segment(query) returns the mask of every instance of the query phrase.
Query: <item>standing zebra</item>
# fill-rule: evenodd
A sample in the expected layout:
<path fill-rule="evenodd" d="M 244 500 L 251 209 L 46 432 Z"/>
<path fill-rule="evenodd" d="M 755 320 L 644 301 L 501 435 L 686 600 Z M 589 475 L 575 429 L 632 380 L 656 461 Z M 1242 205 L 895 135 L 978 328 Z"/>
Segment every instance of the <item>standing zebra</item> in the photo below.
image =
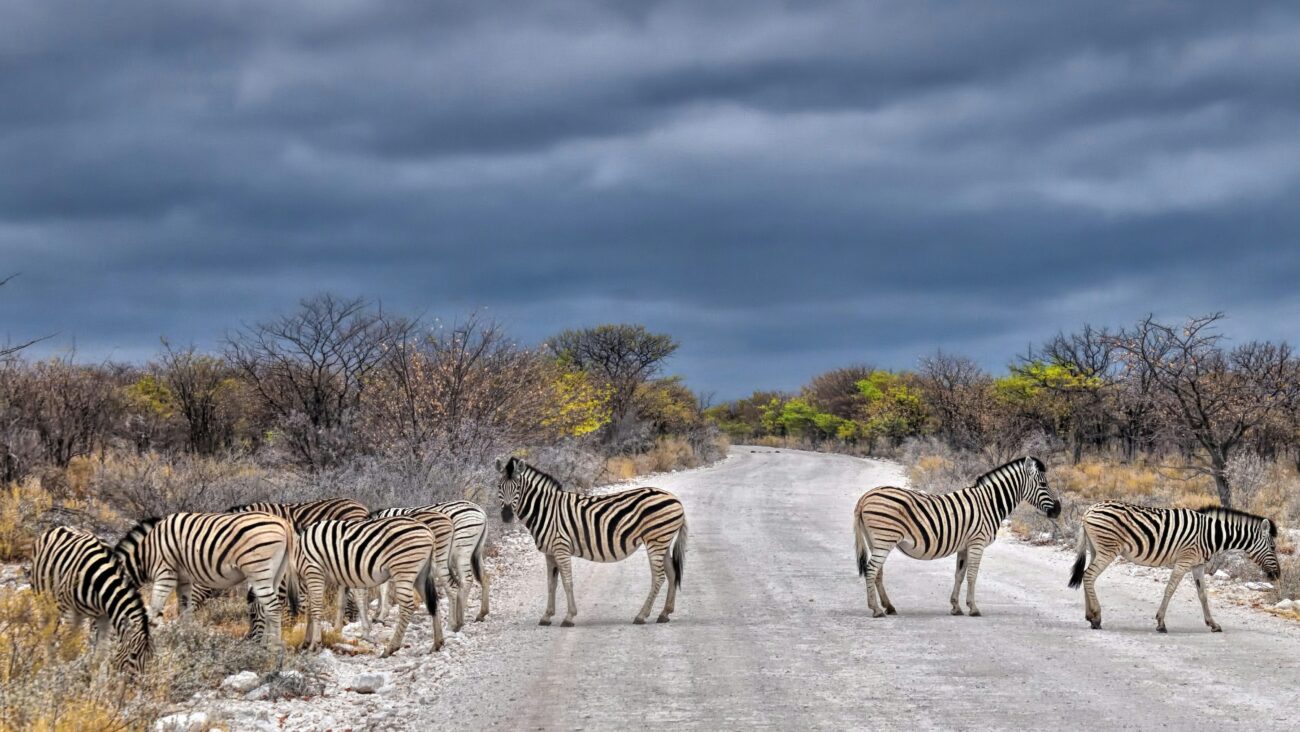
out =
<path fill-rule="evenodd" d="M 459 584 L 458 590 L 449 599 L 452 609 L 452 628 L 459 631 L 463 624 L 469 589 L 468 578 L 472 575 L 481 587 L 480 608 L 475 621 L 480 622 L 489 614 L 488 576 L 483 564 L 483 553 L 486 541 L 486 513 L 481 507 L 471 501 L 459 500 L 418 507 L 392 508 L 374 512 L 372 516 L 380 517 L 397 516 L 411 516 L 428 511 L 435 511 L 445 515 L 451 520 L 454 530 L 450 547 L 452 574 Z"/>
<path fill-rule="evenodd" d="M 1101 628 L 1101 609 L 1095 588 L 1096 578 L 1120 555 L 1139 565 L 1173 568 L 1156 619 L 1158 632 L 1166 633 L 1165 616 L 1172 594 L 1188 570 L 1192 571 L 1206 625 L 1214 632 L 1222 631 L 1211 615 L 1204 576 L 1206 563 L 1218 552 L 1241 549 L 1263 570 L 1271 581 L 1281 574 L 1275 547 L 1277 528 L 1271 519 L 1213 505 L 1198 510 L 1154 508 L 1116 502 L 1101 502 L 1090 507 L 1084 515 L 1077 547 L 1077 556 L 1069 583 L 1072 589 L 1084 585 L 1086 618 L 1094 629 Z M 1089 548 L 1093 554 L 1091 563 L 1086 562 Z"/>
<path fill-rule="evenodd" d="M 306 589 L 309 618 L 307 632 L 307 647 L 314 650 L 319 644 L 326 584 L 333 584 L 342 588 L 374 588 L 391 581 L 400 612 L 399 621 L 383 655 L 389 656 L 401 647 L 405 630 L 415 609 L 415 593 L 422 596 L 433 621 L 435 652 L 443 646 L 443 632 L 437 606 L 437 586 L 443 583 L 435 566 L 436 555 L 433 531 L 420 521 L 405 516 L 354 521 L 322 521 L 300 533 L 298 569 Z M 365 631 L 369 631 L 369 615 L 363 611 L 362 620 Z"/>
<path fill-rule="evenodd" d="M 656 488 L 642 487 L 607 495 L 585 496 L 563 490 L 559 481 L 516 458 L 510 458 L 504 465 L 498 464 L 500 475 L 498 488 L 503 520 L 509 523 L 517 513 L 532 534 L 538 548 L 546 556 L 549 586 L 547 607 L 539 625 L 550 625 L 554 612 L 557 574 L 564 584 L 568 609 L 561 626 L 571 627 L 577 610 L 572 587 L 571 558 L 575 556 L 592 561 L 611 562 L 629 557 L 642 543 L 646 546 L 651 572 L 650 593 L 633 622 L 643 625 L 666 578 L 668 582 L 667 599 L 657 622 L 665 623 L 675 608 L 675 594 L 680 585 L 686 551 L 687 529 L 683 506 L 673 494 Z"/>
<path fill-rule="evenodd" d="M 153 582 L 149 619 L 157 618 L 173 590 L 179 590 L 181 608 L 190 607 L 190 596 L 195 585 L 218 590 L 230 587 L 246 579 L 268 625 L 266 639 L 272 648 L 281 648 L 281 603 L 276 589 L 285 581 L 290 606 L 297 605 L 297 581 L 293 565 L 297 537 L 289 520 L 263 513 L 251 512 L 239 514 L 176 513 L 162 518 L 147 518 L 131 529 L 117 544 L 113 552 L 131 579 L 138 585 Z"/>
<path fill-rule="evenodd" d="M 91 533 L 66 527 L 57 527 L 45 531 L 35 542 L 32 563 L 31 579 L 34 590 L 52 593 L 62 614 L 62 619 L 78 626 L 84 617 L 94 620 L 93 644 L 96 648 L 111 624 L 120 641 L 113 657 L 113 666 L 131 675 L 138 674 L 152 653 L 148 616 L 137 588 L 116 560 L 110 548 Z"/>
<path fill-rule="evenodd" d="M 1020 503 L 1029 502 L 1050 518 L 1059 516 L 1061 504 L 1048 486 L 1045 466 L 1035 457 L 1024 457 L 1005 464 L 979 477 L 973 486 L 939 495 L 898 487 L 880 487 L 868 491 L 860 497 L 854 510 L 855 540 L 859 574 L 865 578 L 868 602 L 875 618 L 896 613 L 884 589 L 883 564 L 893 548 L 897 547 L 911 558 L 930 560 L 957 554 L 956 572 L 951 598 L 951 615 L 962 615 L 959 598 L 963 576 L 967 582 L 967 603 L 971 617 L 981 614 L 975 602 L 975 585 L 983 552 L 994 540 L 1002 520 Z"/>
<path fill-rule="evenodd" d="M 231 507 L 227 513 L 258 512 L 267 513 L 290 520 L 299 531 L 323 520 L 359 520 L 367 518 L 369 511 L 364 505 L 356 500 L 336 497 L 312 501 L 292 503 L 258 502 Z"/>

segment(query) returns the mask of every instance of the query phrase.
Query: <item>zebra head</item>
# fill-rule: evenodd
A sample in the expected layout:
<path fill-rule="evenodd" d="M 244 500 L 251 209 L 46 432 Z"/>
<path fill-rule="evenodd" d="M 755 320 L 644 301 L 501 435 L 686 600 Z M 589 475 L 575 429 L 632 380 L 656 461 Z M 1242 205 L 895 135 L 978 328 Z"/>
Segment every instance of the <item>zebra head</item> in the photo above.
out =
<path fill-rule="evenodd" d="M 141 627 L 132 628 L 130 632 L 123 634 L 118 643 L 112 659 L 114 667 L 125 673 L 128 677 L 133 678 L 140 674 L 144 666 L 152 658 L 153 650 L 148 621 L 141 611 Z"/>
<path fill-rule="evenodd" d="M 499 473 L 498 488 L 498 496 L 501 503 L 501 517 L 504 522 L 509 523 L 513 520 L 520 489 L 520 474 L 523 463 L 518 458 L 510 457 L 503 464 L 501 460 L 497 460 L 497 468 Z"/>
<path fill-rule="evenodd" d="M 1275 581 L 1279 579 L 1281 574 L 1279 562 L 1276 551 L 1277 526 L 1272 520 L 1265 518 L 1257 524 L 1254 540 L 1248 548 L 1247 553 L 1264 572 L 1270 581 Z"/>
<path fill-rule="evenodd" d="M 1031 503 L 1049 518 L 1057 518 L 1061 511 L 1061 502 L 1048 485 L 1045 465 L 1037 457 L 1024 457 L 1022 472 L 1022 499 Z"/>

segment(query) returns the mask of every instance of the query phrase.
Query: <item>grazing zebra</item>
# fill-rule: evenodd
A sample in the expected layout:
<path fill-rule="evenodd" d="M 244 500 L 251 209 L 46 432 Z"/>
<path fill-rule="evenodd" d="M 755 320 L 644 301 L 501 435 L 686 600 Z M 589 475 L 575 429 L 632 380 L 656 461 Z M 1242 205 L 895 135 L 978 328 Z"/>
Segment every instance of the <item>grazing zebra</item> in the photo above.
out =
<path fill-rule="evenodd" d="M 483 553 L 486 541 L 486 513 L 481 507 L 470 501 L 459 500 L 424 506 L 386 509 L 372 513 L 375 517 L 398 516 L 411 516 L 426 511 L 436 511 L 449 517 L 454 527 L 450 552 L 452 575 L 459 584 L 458 592 L 452 594 L 449 603 L 452 608 L 452 629 L 458 631 L 463 625 L 469 590 L 468 578 L 472 575 L 481 587 L 480 608 L 475 621 L 480 622 L 489 614 L 488 576 L 483 564 Z"/>
<path fill-rule="evenodd" d="M 1005 464 L 979 477 L 973 486 L 939 495 L 898 487 L 880 487 L 868 491 L 860 497 L 854 510 L 855 541 L 859 573 L 866 581 L 868 603 L 875 618 L 896 612 L 884 589 L 883 564 L 895 546 L 911 558 L 930 560 L 957 554 L 956 572 L 951 598 L 951 614 L 960 616 L 959 595 L 963 576 L 967 583 L 967 603 L 971 617 L 981 614 L 975 602 L 975 585 L 983 552 L 994 540 L 1002 520 L 1021 502 L 1030 502 L 1050 518 L 1059 516 L 1061 504 L 1048 486 L 1045 466 L 1036 457 L 1024 457 Z"/>
<path fill-rule="evenodd" d="M 96 648 L 110 625 L 115 629 L 119 642 L 112 659 L 114 667 L 131 675 L 137 675 L 152 654 L 148 617 L 138 589 L 115 559 L 111 548 L 87 531 L 65 527 L 57 527 L 45 531 L 35 542 L 32 562 L 31 579 L 34 590 L 52 593 L 62 614 L 62 619 L 78 627 L 84 617 L 94 620 L 93 644 Z"/>
<path fill-rule="evenodd" d="M 443 645 L 442 623 L 437 608 L 438 585 L 443 584 L 434 565 L 436 557 L 434 532 L 418 519 L 402 517 L 391 517 L 352 521 L 321 521 L 302 531 L 299 537 L 298 571 L 306 588 L 309 617 L 306 642 L 310 650 L 320 645 L 324 601 L 327 583 L 344 588 L 374 588 L 391 581 L 401 616 L 383 655 L 389 656 L 401 647 L 405 630 L 415 609 L 415 594 L 421 595 L 433 620 L 434 634 L 433 650 L 438 651 Z M 369 627 L 368 613 L 362 612 L 362 621 L 367 632 Z"/>
<path fill-rule="evenodd" d="M 239 513 L 252 511 L 272 514 L 290 520 L 299 531 L 323 520 L 363 520 L 370 514 L 365 505 L 355 500 L 335 497 L 321 500 L 293 503 L 257 502 L 231 507 L 227 513 Z"/>
<path fill-rule="evenodd" d="M 675 595 L 680 585 L 686 552 L 687 528 L 683 506 L 673 494 L 656 488 L 643 487 L 606 495 L 587 496 L 565 491 L 557 480 L 516 458 L 511 458 L 503 465 L 498 463 L 500 478 L 498 488 L 503 520 L 509 523 L 516 513 L 531 532 L 538 548 L 546 557 L 549 588 L 547 606 L 539 625 L 550 625 L 554 612 L 557 574 L 564 584 L 568 609 L 561 626 L 571 627 L 577 612 L 572 586 L 571 557 L 609 563 L 629 557 L 642 543 L 646 546 L 651 572 L 650 593 L 633 623 L 643 624 L 665 579 L 668 583 L 666 603 L 657 620 L 664 624 L 675 609 Z"/>
<path fill-rule="evenodd" d="M 1154 508 L 1116 502 L 1103 502 L 1091 506 L 1083 516 L 1076 558 L 1069 584 L 1072 589 L 1083 585 L 1085 593 L 1085 616 L 1095 630 L 1101 628 L 1101 609 L 1095 588 L 1096 578 L 1119 556 L 1141 565 L 1173 568 L 1156 619 L 1158 632 L 1166 633 L 1165 616 L 1172 594 L 1188 570 L 1193 573 L 1206 625 L 1215 633 L 1223 630 L 1211 617 L 1204 576 L 1206 563 L 1218 552 L 1241 549 L 1263 570 L 1271 581 L 1281 574 L 1275 547 L 1277 527 L 1270 519 L 1214 505 L 1197 510 Z M 1089 548 L 1093 555 L 1091 563 L 1086 563 Z"/>
<path fill-rule="evenodd" d="M 296 533 L 287 519 L 263 513 L 252 512 L 237 514 L 177 513 L 161 518 L 146 519 L 131 529 L 117 544 L 113 552 L 136 585 L 153 582 L 149 613 L 150 620 L 157 617 L 173 591 L 178 589 L 181 609 L 189 608 L 194 585 L 221 590 L 246 580 L 267 621 L 266 639 L 271 647 L 281 648 L 281 603 L 276 590 L 284 581 L 290 606 L 296 606 L 298 585 L 292 559 L 296 548 Z"/>

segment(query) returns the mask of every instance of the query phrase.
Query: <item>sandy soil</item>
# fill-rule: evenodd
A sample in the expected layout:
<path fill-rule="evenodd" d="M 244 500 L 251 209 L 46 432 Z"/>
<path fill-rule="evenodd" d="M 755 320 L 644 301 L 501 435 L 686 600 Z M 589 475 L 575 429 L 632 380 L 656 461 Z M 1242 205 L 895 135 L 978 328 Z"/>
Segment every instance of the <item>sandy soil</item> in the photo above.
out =
<path fill-rule="evenodd" d="M 203 702 L 237 729 L 619 729 L 669 724 L 686 729 L 787 728 L 1097 729 L 1101 728 L 1198 729 L 1294 727 L 1300 703 L 1300 624 L 1217 599 L 1213 609 L 1225 633 L 1208 633 L 1190 584 L 1182 586 L 1169 609 L 1169 635 L 1156 634 L 1153 619 L 1166 573 L 1129 567 L 1111 568 L 1098 584 L 1107 628 L 1093 632 L 1083 619 L 1081 592 L 1065 588 L 1072 555 L 1058 549 L 1000 540 L 986 553 L 978 588 L 983 618 L 948 615 L 953 560 L 918 562 L 896 554 L 887 565 L 887 586 L 900 615 L 873 620 L 852 558 L 851 510 L 857 495 L 870 486 L 904 481 L 898 464 L 830 455 L 738 447 L 718 465 L 644 481 L 678 493 L 686 503 L 691 540 L 677 612 L 671 624 L 634 626 L 630 622 L 648 590 L 648 570 L 642 554 L 615 565 L 575 562 L 575 585 L 580 611 L 575 628 L 536 626 L 544 604 L 544 563 L 525 535 L 504 536 L 494 569 L 493 616 L 452 635 L 442 653 L 429 655 L 427 616 L 408 633 L 406 649 L 393 657 L 329 655 L 330 681 L 325 696 L 288 702 L 242 701 L 217 691 Z M 348 690 L 357 674 L 372 670 L 391 675 L 377 694 Z"/>

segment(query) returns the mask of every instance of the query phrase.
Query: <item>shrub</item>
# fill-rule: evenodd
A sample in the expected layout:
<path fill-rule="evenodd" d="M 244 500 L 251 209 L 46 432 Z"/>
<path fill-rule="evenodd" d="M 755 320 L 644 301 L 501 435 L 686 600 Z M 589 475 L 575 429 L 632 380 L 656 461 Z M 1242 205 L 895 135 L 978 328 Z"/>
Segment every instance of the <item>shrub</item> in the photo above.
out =
<path fill-rule="evenodd" d="M 26 560 L 38 531 L 38 519 L 53 506 L 53 498 L 43 488 L 39 479 L 29 477 L 18 483 L 12 483 L 6 488 L 0 489 L 0 561 Z"/>

